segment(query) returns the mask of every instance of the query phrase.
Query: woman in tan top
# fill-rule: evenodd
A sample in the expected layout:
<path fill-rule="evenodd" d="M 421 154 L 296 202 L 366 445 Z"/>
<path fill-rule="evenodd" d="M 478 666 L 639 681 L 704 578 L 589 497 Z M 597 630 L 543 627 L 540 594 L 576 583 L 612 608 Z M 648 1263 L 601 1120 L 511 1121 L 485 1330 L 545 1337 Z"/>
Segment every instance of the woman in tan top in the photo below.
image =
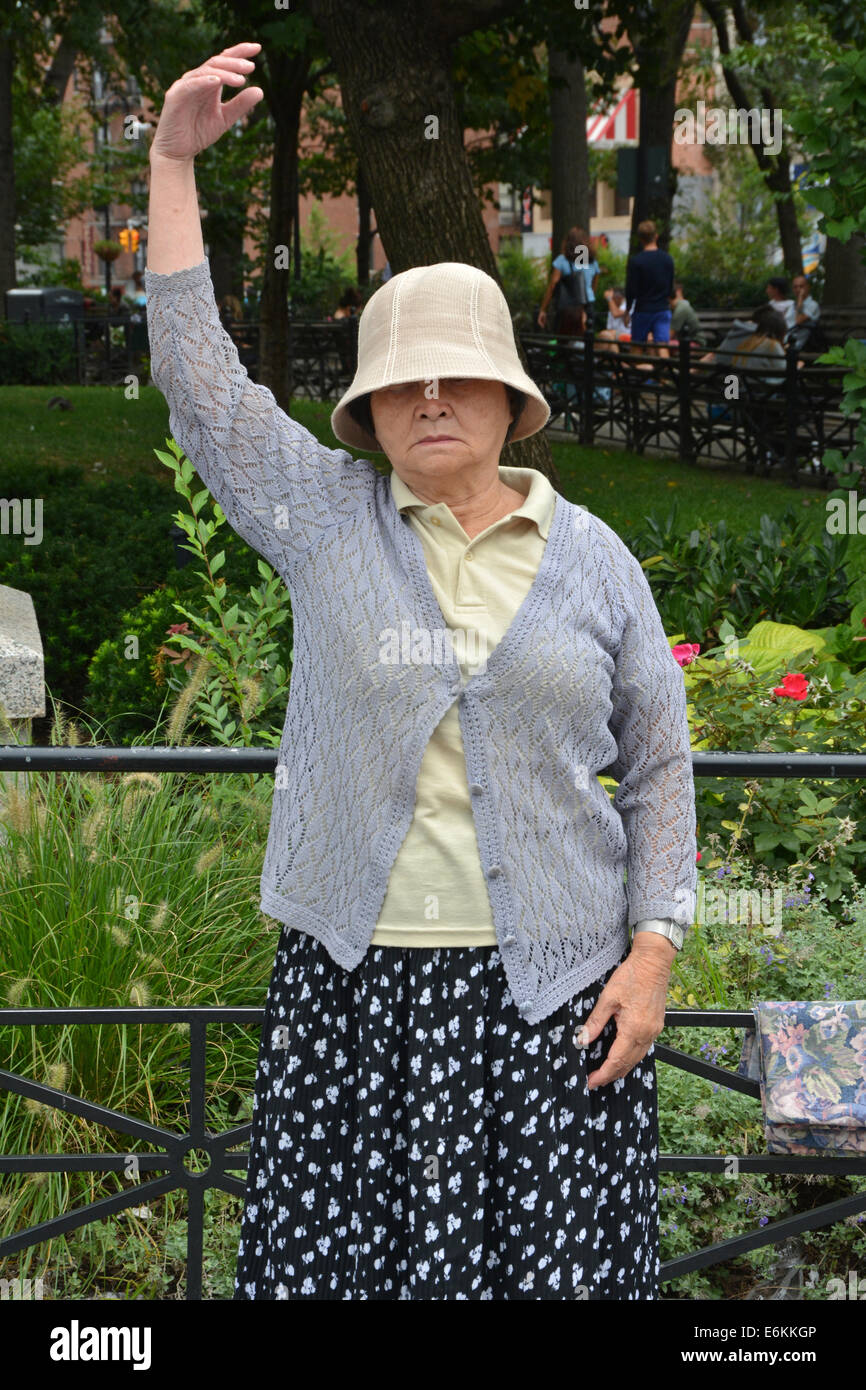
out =
<path fill-rule="evenodd" d="M 259 1059 L 235 1293 L 236 1299 L 632 1299 L 658 1296 L 657 1117 L 652 1042 L 663 1024 L 668 976 L 676 945 L 673 923 L 640 920 L 624 953 L 618 935 L 601 939 L 606 970 L 585 955 L 586 977 L 541 1007 L 511 997 L 516 935 L 495 932 L 490 900 L 510 906 L 520 852 L 482 873 L 476 829 L 497 824 L 489 786 L 470 784 L 457 709 L 466 692 L 457 684 L 423 754 L 411 826 L 396 854 L 373 938 L 358 965 L 342 969 L 313 930 L 283 928 L 270 987 Z M 501 467 L 499 453 L 519 425 L 523 437 L 548 419 L 548 406 L 518 362 L 507 306 L 495 282 L 472 267 L 447 263 L 395 275 L 367 304 L 360 327 L 378 322 L 375 305 L 388 304 L 392 329 L 400 309 L 420 339 L 433 324 L 417 314 L 417 303 L 441 304 L 452 334 L 443 338 L 442 359 L 453 363 L 463 338 L 485 368 L 475 376 L 444 375 L 435 382 L 391 376 L 392 385 L 361 390 L 365 361 L 332 419 L 339 438 L 385 452 L 393 467 L 389 499 L 370 464 L 382 526 L 374 539 L 390 547 L 380 580 L 396 580 L 411 603 L 414 582 L 393 552 L 399 512 L 418 539 L 429 583 L 452 638 L 463 683 L 502 653 L 524 599 L 539 603 L 539 567 L 556 595 L 538 619 L 570 624 L 545 699 L 500 660 L 508 691 L 533 711 L 527 776 L 511 778 L 517 803 L 544 791 L 540 754 L 549 740 L 549 704 L 615 660 L 596 645 L 579 658 L 574 613 L 590 624 L 593 604 L 571 601 L 581 517 L 536 470 Z M 155 380 L 168 396 L 192 461 L 209 482 L 207 399 L 233 400 L 239 366 L 218 320 L 201 235 L 192 160 L 263 95 L 250 87 L 222 106 L 221 84 L 242 86 L 259 44 L 238 44 L 179 79 L 168 91 L 152 151 L 147 294 Z M 665 742 L 638 752 L 681 786 L 688 761 L 684 694 L 645 580 L 621 542 L 593 518 L 594 533 L 641 586 L 627 644 L 639 678 L 647 622 L 656 661 L 637 706 L 666 729 L 649 687 L 662 686 L 677 701 L 678 759 Z M 259 386 L 216 419 L 248 442 L 270 438 L 281 419 L 312 466 L 319 446 Z M 580 821 L 598 869 L 625 841 L 590 770 L 595 814 Z M 519 866 L 549 896 L 557 887 L 547 869 L 550 819 L 527 808 L 542 837 Z M 321 503 L 314 465 L 306 473 L 287 459 L 300 528 Z M 581 874 L 594 887 L 579 915 L 598 933 L 599 876 Z M 237 503 L 238 481 L 215 469 L 220 504 Z M 369 536 L 370 506 L 344 530 L 359 548 Z M 301 566 L 323 563 L 314 533 L 298 551 Z M 574 954 L 578 937 L 554 918 L 553 933 Z M 678 873 L 694 861 L 693 844 L 674 849 Z M 414 712 L 397 699 L 391 719 L 411 723 Z M 247 454 L 246 501 L 260 486 Z M 377 639 L 398 652 L 404 634 L 385 631 Z M 370 643 L 360 634 L 357 671 L 362 676 Z M 183 398 L 197 389 L 206 399 L 196 415 Z M 535 625 L 524 636 L 523 667 L 539 632 Z M 603 711 L 573 709 L 575 727 L 588 712 L 594 728 Z M 478 729 L 476 681 L 467 730 Z M 618 859 L 605 869 L 623 893 Z M 292 831 L 291 852 L 309 830 L 305 823 Z M 626 579 L 612 610 L 625 613 Z M 277 469 L 273 497 L 285 491 Z M 648 804 L 645 783 L 633 803 Z M 575 853 L 588 853 L 574 831 Z M 609 730 L 602 746 L 617 752 Z"/>

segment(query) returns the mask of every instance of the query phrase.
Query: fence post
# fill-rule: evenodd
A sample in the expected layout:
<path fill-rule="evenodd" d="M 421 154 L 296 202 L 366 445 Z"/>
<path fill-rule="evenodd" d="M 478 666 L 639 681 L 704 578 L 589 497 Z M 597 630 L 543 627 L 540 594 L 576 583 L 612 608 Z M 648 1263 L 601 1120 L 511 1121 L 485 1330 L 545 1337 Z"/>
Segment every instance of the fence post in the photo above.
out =
<path fill-rule="evenodd" d="M 796 348 L 788 347 L 786 354 L 785 397 L 785 464 L 790 486 L 799 487 L 799 480 L 797 462 L 797 384 L 796 378 L 798 354 Z"/>
<path fill-rule="evenodd" d="M 679 369 L 679 414 L 680 456 L 682 460 L 693 466 L 695 462 L 694 442 L 692 429 L 691 410 L 690 339 L 680 337 L 678 345 Z"/>
<path fill-rule="evenodd" d="M 586 331 L 584 337 L 583 370 L 583 404 L 580 435 L 580 442 L 584 445 L 592 445 L 594 437 L 593 401 L 594 397 L 594 332 Z"/>

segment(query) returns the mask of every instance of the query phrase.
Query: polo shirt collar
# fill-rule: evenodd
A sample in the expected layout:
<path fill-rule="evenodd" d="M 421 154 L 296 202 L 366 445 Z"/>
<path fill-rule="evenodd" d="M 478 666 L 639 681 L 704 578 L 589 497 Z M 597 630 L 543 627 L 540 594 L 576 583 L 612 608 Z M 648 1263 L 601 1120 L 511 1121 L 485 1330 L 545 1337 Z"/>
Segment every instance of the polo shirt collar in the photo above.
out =
<path fill-rule="evenodd" d="M 555 507 L 556 494 L 548 479 L 539 470 L 499 465 L 499 473 L 504 483 L 515 490 L 525 493 L 525 501 L 502 521 L 509 520 L 514 516 L 526 516 L 535 523 L 542 538 L 547 541 Z M 428 518 L 444 511 L 453 515 L 445 502 L 428 504 L 418 497 L 392 468 L 390 479 L 392 495 L 396 508 L 402 513 L 409 509 L 416 509 L 420 517 Z"/>

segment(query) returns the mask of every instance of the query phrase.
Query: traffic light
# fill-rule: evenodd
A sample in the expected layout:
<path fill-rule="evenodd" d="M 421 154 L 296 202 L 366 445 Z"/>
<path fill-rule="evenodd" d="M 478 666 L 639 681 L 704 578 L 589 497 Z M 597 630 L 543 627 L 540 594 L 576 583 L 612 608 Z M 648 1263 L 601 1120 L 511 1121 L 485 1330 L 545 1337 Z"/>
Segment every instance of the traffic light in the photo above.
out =
<path fill-rule="evenodd" d="M 138 247 L 140 238 L 138 230 L 134 228 L 124 228 L 119 231 L 118 239 L 124 250 L 135 252 Z"/>

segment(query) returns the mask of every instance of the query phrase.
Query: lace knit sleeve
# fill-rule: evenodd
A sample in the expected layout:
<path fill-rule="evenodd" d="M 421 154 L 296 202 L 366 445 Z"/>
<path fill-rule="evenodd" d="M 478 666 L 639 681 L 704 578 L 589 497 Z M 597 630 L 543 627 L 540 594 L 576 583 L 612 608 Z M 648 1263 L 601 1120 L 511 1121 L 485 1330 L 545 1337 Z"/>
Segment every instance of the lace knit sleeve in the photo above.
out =
<path fill-rule="evenodd" d="M 308 551 L 324 527 L 343 521 L 364 504 L 378 475 L 373 465 L 340 449 L 330 450 L 280 408 L 269 388 L 253 383 L 240 361 L 236 346 L 220 321 L 207 258 L 193 266 L 168 274 L 145 270 L 146 307 L 151 360 L 151 378 L 168 402 L 171 432 L 234 529 L 279 572 L 291 565 L 292 557 Z"/>
<path fill-rule="evenodd" d="M 606 771 L 620 782 L 612 801 L 622 818 L 627 837 L 627 890 L 630 926 L 648 918 L 673 917 L 683 927 L 693 922 L 697 882 L 694 785 L 683 673 L 672 653 L 648 580 L 639 562 L 618 537 L 612 558 L 615 587 L 624 624 L 620 646 L 616 656 L 609 727 L 617 743 L 618 756 Z"/>

